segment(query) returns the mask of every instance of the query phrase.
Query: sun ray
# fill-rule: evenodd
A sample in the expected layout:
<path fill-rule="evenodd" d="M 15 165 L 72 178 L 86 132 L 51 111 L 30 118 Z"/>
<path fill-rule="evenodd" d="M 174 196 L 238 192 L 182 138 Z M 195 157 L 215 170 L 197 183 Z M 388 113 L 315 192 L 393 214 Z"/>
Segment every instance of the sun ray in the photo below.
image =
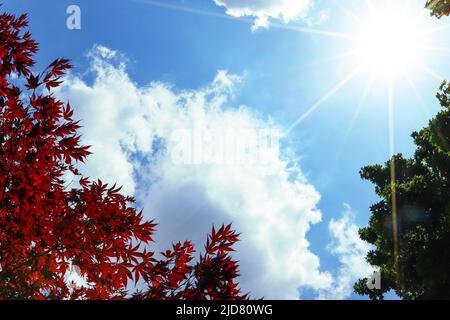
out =
<path fill-rule="evenodd" d="M 387 86 L 388 84 L 388 119 L 389 129 L 388 127 L 389 135 L 389 148 L 390 156 L 392 157 L 395 153 L 395 134 L 394 136 L 395 130 L 394 132 L 395 124 L 394 114 L 393 93 L 393 80 L 391 76 L 390 78 L 389 76 Z"/>
<path fill-rule="evenodd" d="M 398 230 L 398 218 L 397 205 L 396 182 L 396 164 L 394 156 L 395 154 L 395 121 L 394 114 L 393 91 L 393 81 L 392 77 L 389 77 L 388 82 L 388 120 L 389 142 L 389 151 L 391 159 L 390 164 L 391 188 L 392 227 L 393 239 L 393 245 L 394 261 L 396 273 L 396 284 L 397 288 L 400 288 L 400 281 L 401 277 L 400 274 L 399 253 Z"/>
<path fill-rule="evenodd" d="M 187 6 L 178 5 L 165 3 L 159 1 L 147 0 L 131 0 L 131 1 L 152 6 L 154 7 L 158 7 L 164 9 L 189 13 L 193 14 L 206 16 L 218 18 L 229 19 L 234 19 L 234 18 L 225 14 L 210 11 L 192 8 Z M 241 19 L 239 20 L 243 21 L 246 19 Z"/>
<path fill-rule="evenodd" d="M 450 28 L 450 23 L 449 23 L 433 28 L 431 28 L 427 30 L 424 31 L 424 35 L 428 35 L 433 34 L 438 32 L 443 31 Z"/>
<path fill-rule="evenodd" d="M 197 9 L 186 6 L 177 5 L 164 3 L 158 1 L 150 0 L 130 0 L 132 1 L 164 9 L 183 12 L 199 15 L 206 16 L 223 19 L 238 21 L 250 24 L 254 23 L 253 19 L 243 17 L 237 18 L 226 14 L 205 10 Z M 284 24 L 283 23 L 271 22 L 270 26 L 277 29 L 300 32 L 300 33 L 313 34 L 331 37 L 345 39 L 356 40 L 357 36 L 353 34 L 341 32 L 336 32 L 299 26 Z"/>
<path fill-rule="evenodd" d="M 359 99 L 358 104 L 353 115 L 348 127 L 343 137 L 340 142 L 338 149 L 336 153 L 336 159 L 340 159 L 343 149 L 358 118 L 362 110 L 362 108 L 373 85 L 374 79 L 375 79 L 375 75 L 373 75 L 367 80 L 362 93 Z"/>
<path fill-rule="evenodd" d="M 337 61 L 354 56 L 357 54 L 357 50 L 350 50 L 336 55 L 324 58 L 314 60 L 314 61 L 304 64 L 305 67 L 311 67 L 323 65 L 328 63 Z"/>
<path fill-rule="evenodd" d="M 422 108 L 427 114 L 427 118 L 431 118 L 431 113 L 427 106 L 423 97 L 420 93 L 414 81 L 410 75 L 406 73 L 403 74 L 403 75 L 406 80 L 411 88 L 413 93 L 418 101 L 419 101 L 419 104 Z"/>
<path fill-rule="evenodd" d="M 416 60 L 415 63 L 416 65 L 428 74 L 434 78 L 439 81 L 442 81 L 446 78 L 437 72 L 428 66 L 424 63 L 418 60 Z"/>
<path fill-rule="evenodd" d="M 363 23 L 362 22 L 361 18 L 357 16 L 354 12 L 349 9 L 340 2 L 338 1 L 340 0 L 333 0 L 333 3 L 341 10 L 347 15 L 352 18 L 355 22 L 359 23 Z"/>
<path fill-rule="evenodd" d="M 356 76 L 356 75 L 359 71 L 359 69 L 355 69 L 350 73 L 335 86 L 325 94 L 312 106 L 304 113 L 288 128 L 286 133 L 288 134 L 296 127 L 307 118 L 315 111 L 325 102 L 338 92 L 343 86 Z"/>
<path fill-rule="evenodd" d="M 367 82 L 364 89 L 359 101 L 357 107 L 351 120 L 343 140 L 347 140 L 350 134 L 353 129 L 356 122 L 362 110 L 362 108 L 373 85 L 374 80 L 376 75 L 372 74 L 370 78 Z"/>
<path fill-rule="evenodd" d="M 318 29 L 313 29 L 315 28 L 297 26 L 279 23 L 275 22 L 271 22 L 270 25 L 271 27 L 285 30 L 296 31 L 302 33 L 313 34 L 325 36 L 350 40 L 358 40 L 358 36 L 355 34 L 340 32 L 335 32 Z"/>

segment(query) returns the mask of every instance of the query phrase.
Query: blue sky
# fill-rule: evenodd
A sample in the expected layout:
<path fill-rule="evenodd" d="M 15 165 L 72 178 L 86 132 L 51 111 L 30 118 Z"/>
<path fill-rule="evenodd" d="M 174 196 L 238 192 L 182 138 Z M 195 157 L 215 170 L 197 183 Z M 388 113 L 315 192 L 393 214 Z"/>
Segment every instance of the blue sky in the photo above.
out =
<path fill-rule="evenodd" d="M 144 88 L 151 83 L 169 83 L 171 92 L 180 94 L 183 90 L 201 90 L 210 84 L 220 70 L 227 70 L 228 75 L 239 75 L 239 85 L 227 104 L 227 108 L 236 109 L 243 104 L 257 117 L 263 119 L 271 118 L 283 128 L 287 128 L 350 73 L 355 64 L 352 58 L 328 59 L 355 48 L 355 40 L 308 32 L 313 29 L 350 34 L 358 33 L 362 26 L 346 12 L 345 7 L 365 21 L 366 3 L 360 0 L 328 1 L 314 1 L 314 5 L 289 21 L 270 16 L 267 27 L 251 30 L 255 17 L 250 14 L 243 18 L 230 16 L 234 1 L 222 1 L 229 7 L 219 6 L 212 0 L 165 0 L 163 7 L 151 1 L 113 0 L 57 1 L 5 0 L 2 10 L 16 13 L 29 12 L 31 30 L 40 47 L 37 70 L 61 55 L 70 58 L 75 67 L 71 75 L 93 89 L 99 78 L 98 73 L 92 72 L 92 51 L 95 44 L 121 54 L 120 58 L 126 65 L 126 73 L 135 88 Z M 353 127 L 349 128 L 371 74 L 361 71 L 290 132 L 281 145 L 294 154 L 300 165 L 302 175 L 322 198 L 316 205 L 322 214 L 322 223 L 310 223 L 306 238 L 311 246 L 307 249 L 320 259 L 320 272 L 328 272 L 337 278 L 342 263 L 339 254 L 333 253 L 329 245 L 333 242 L 329 222 L 341 219 L 347 203 L 351 208 L 353 225 L 364 226 L 369 218 L 369 207 L 377 201 L 372 185 L 360 179 L 358 172 L 361 167 L 386 161 L 389 156 L 388 100 L 386 76 L 376 74 Z M 393 90 L 395 151 L 411 155 L 414 149 L 410 136 L 411 132 L 424 126 L 439 109 L 434 97 L 443 77 L 448 76 L 450 61 L 447 57 L 450 39 L 449 21 L 439 21 L 422 12 L 424 0 L 406 0 L 397 2 L 407 4 L 412 12 L 422 15 L 420 19 L 426 30 L 443 26 L 442 30 L 431 33 L 427 38 L 427 44 L 440 50 L 427 50 L 422 60 L 435 74 L 413 65 L 408 66 L 413 85 L 398 75 L 394 75 Z M 66 7 L 76 3 L 81 9 L 81 30 L 67 30 L 66 25 Z M 320 289 L 299 283 L 298 288 L 304 298 L 316 298 Z M 136 190 L 142 190 L 150 186 L 136 182 Z M 133 167 L 135 180 L 140 180 L 140 171 Z M 69 95 L 72 91 L 69 87 L 66 91 L 70 100 L 78 99 Z M 141 202 L 144 206 L 148 197 L 143 196 Z M 348 294 L 343 298 L 358 298 Z M 80 111 L 80 116 L 89 114 Z"/>

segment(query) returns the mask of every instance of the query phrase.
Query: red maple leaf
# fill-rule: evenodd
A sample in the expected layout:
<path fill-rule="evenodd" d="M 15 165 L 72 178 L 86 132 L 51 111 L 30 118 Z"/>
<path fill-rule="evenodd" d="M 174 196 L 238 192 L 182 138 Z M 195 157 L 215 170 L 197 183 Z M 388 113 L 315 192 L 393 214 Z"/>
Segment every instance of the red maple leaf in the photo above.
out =
<path fill-rule="evenodd" d="M 161 261 L 155 258 L 154 252 L 148 251 L 156 225 L 151 221 L 144 221 L 143 214 L 135 209 L 132 198 L 122 195 L 118 186 L 109 187 L 100 180 L 94 181 L 82 176 L 76 168 L 77 163 L 84 162 L 89 154 L 89 147 L 80 144 L 79 123 L 73 120 L 73 111 L 69 104 L 65 104 L 54 97 L 50 91 L 64 81 L 63 75 L 71 68 L 68 59 L 56 59 L 41 73 L 35 74 L 30 70 L 35 64 L 33 57 L 39 46 L 24 29 L 28 24 L 26 14 L 19 17 L 3 13 L 0 17 L 0 241 L 0 299 L 120 299 L 130 297 L 126 290 L 129 281 L 144 280 L 148 288 L 143 292 L 135 293 L 134 297 L 144 299 L 246 299 L 237 288 L 237 264 L 229 255 L 238 237 L 229 227 L 222 226 L 217 232 L 214 228 L 207 242 L 205 255 L 193 263 L 194 245 L 189 242 L 179 243 L 163 254 Z M 63 178 L 68 170 L 79 177 L 79 188 L 68 189 Z M 65 280 L 66 274 L 72 270 L 75 265 L 78 276 L 84 279 L 86 285 L 80 286 Z M 13 72 L 22 80 L 23 88 L 11 83 Z"/>

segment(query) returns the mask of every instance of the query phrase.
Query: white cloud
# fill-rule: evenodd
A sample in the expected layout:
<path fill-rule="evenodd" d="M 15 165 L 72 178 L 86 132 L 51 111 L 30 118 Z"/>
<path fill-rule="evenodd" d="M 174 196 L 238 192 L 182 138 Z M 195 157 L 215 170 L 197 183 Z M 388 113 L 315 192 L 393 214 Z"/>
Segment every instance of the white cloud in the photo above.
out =
<path fill-rule="evenodd" d="M 131 80 L 126 71 L 126 59 L 119 53 L 102 46 L 94 46 L 89 55 L 94 80 L 90 83 L 76 76 L 70 76 L 57 94 L 75 107 L 76 117 L 82 119 L 82 143 L 92 145 L 93 154 L 81 169 L 87 175 L 124 186 L 124 193 L 135 194 L 148 219 L 155 219 L 160 224 L 155 238 L 158 251 L 169 246 L 172 241 L 191 239 L 202 249 L 205 238 L 212 225 L 232 222 L 237 230 L 243 234 L 235 255 L 240 262 L 242 288 L 258 298 L 287 299 L 299 298 L 299 288 L 309 288 L 318 293 L 320 298 L 347 298 L 351 293 L 351 285 L 356 278 L 368 275 L 370 271 L 363 258 L 369 247 L 359 239 L 349 206 L 341 219 L 330 221 L 329 230 L 334 241 L 329 248 L 339 259 L 342 266 L 334 280 L 332 273 L 321 271 L 320 258 L 310 250 L 307 234 L 312 225 L 321 222 L 321 212 L 316 208 L 321 196 L 303 175 L 295 155 L 278 150 L 278 136 L 270 136 L 276 143 L 265 149 L 269 143 L 260 137 L 260 133 L 278 132 L 278 125 L 271 120 L 257 115 L 245 106 L 231 107 L 233 97 L 243 79 L 220 70 L 210 84 L 200 89 L 179 91 L 164 83 L 154 82 L 141 87 Z"/>
<path fill-rule="evenodd" d="M 252 162 L 245 164 L 234 161 L 208 161 L 189 158 L 187 162 L 177 163 L 174 153 L 179 146 L 176 133 L 194 132 L 193 127 L 220 134 L 214 137 L 203 137 L 204 154 L 210 152 L 211 148 L 221 144 L 220 136 L 230 132 L 238 138 L 232 144 L 245 144 L 250 151 L 257 140 L 255 132 L 277 130 L 277 125 L 273 121 L 257 116 L 248 107 L 231 108 L 229 102 L 242 79 L 221 70 L 209 86 L 195 90 L 176 91 L 167 84 L 156 82 L 140 87 L 129 78 L 123 61 L 116 52 L 101 46 L 95 46 L 90 53 L 94 78 L 91 84 L 75 76 L 70 76 L 58 93 L 63 99 L 68 99 L 75 108 L 76 117 L 82 119 L 82 138 L 84 143 L 92 146 L 93 154 L 82 168 L 84 173 L 107 182 L 122 184 L 125 192 L 136 195 L 148 218 L 155 218 L 159 225 L 156 241 L 159 250 L 178 240 L 193 239 L 200 251 L 212 224 L 233 223 L 235 228 L 242 233 L 236 256 L 240 261 L 243 290 L 251 292 L 253 296 L 278 299 L 299 298 L 298 287 L 308 287 L 314 290 L 329 288 L 333 279 L 329 273 L 320 271 L 320 259 L 310 250 L 307 235 L 310 225 L 321 222 L 321 213 L 316 206 L 321 196 L 306 180 L 297 166 L 293 170 L 287 163 L 293 159 L 271 152 L 253 155 Z"/>
<path fill-rule="evenodd" d="M 324 299 L 346 299 L 353 293 L 353 285 L 358 279 L 368 277 L 372 275 L 375 269 L 368 264 L 365 259 L 367 253 L 370 249 L 370 245 L 359 238 L 358 227 L 354 223 L 354 214 L 351 207 L 346 204 L 341 218 L 337 220 L 332 219 L 329 224 L 329 230 L 332 241 L 329 247 L 331 253 L 339 257 L 339 261 L 341 266 L 335 278 L 332 286 L 325 290 L 320 290 L 319 298 Z"/>
<path fill-rule="evenodd" d="M 308 14 L 313 4 L 313 0 L 213 0 L 217 5 L 225 7 L 228 15 L 235 17 L 244 17 L 249 16 L 255 18 L 252 28 L 253 32 L 259 28 L 268 28 L 270 23 L 268 19 L 279 19 L 286 23 L 295 20 L 303 19 L 304 21 L 308 16 Z"/>

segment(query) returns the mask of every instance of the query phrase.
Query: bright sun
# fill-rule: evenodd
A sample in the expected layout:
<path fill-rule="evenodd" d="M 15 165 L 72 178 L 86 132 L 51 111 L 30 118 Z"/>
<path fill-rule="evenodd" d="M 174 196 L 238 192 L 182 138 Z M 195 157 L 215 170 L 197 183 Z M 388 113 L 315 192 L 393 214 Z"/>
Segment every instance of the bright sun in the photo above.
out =
<path fill-rule="evenodd" d="M 417 13 L 413 13 L 404 8 L 386 7 L 388 8 L 374 8 L 372 7 L 368 15 L 362 18 L 358 27 L 358 39 L 356 51 L 357 57 L 357 62 L 362 70 L 394 76 L 404 72 L 421 60 L 423 49 L 425 45 L 424 27 L 421 23 Z"/>
<path fill-rule="evenodd" d="M 450 52 L 450 48 L 436 45 L 436 33 L 450 26 L 448 24 L 436 26 L 436 22 L 433 18 L 431 25 L 429 21 L 429 11 L 423 8 L 423 1 L 416 2 L 409 0 L 367 0 L 358 2 L 363 5 L 354 10 L 336 1 L 337 4 L 347 16 L 349 23 L 346 28 L 346 32 L 311 29 L 300 31 L 320 34 L 337 39 L 344 39 L 348 44 L 348 50 L 340 53 L 336 53 L 323 61 L 342 61 L 337 71 L 348 70 L 347 74 L 340 76 L 339 81 L 327 91 L 289 127 L 288 133 L 296 127 L 357 76 L 362 74 L 369 75 L 363 85 L 355 113 L 350 125 L 350 130 L 356 121 L 369 93 L 376 82 L 375 78 L 382 77 L 383 83 L 385 79 L 388 96 L 390 151 L 394 152 L 394 120 L 393 116 L 394 104 L 394 89 L 398 89 L 396 84 L 409 85 L 412 91 L 422 100 L 416 86 L 415 77 L 419 72 L 426 74 L 441 83 L 444 78 L 438 71 L 426 63 L 432 61 L 431 54 L 436 57 L 438 52 Z"/>

